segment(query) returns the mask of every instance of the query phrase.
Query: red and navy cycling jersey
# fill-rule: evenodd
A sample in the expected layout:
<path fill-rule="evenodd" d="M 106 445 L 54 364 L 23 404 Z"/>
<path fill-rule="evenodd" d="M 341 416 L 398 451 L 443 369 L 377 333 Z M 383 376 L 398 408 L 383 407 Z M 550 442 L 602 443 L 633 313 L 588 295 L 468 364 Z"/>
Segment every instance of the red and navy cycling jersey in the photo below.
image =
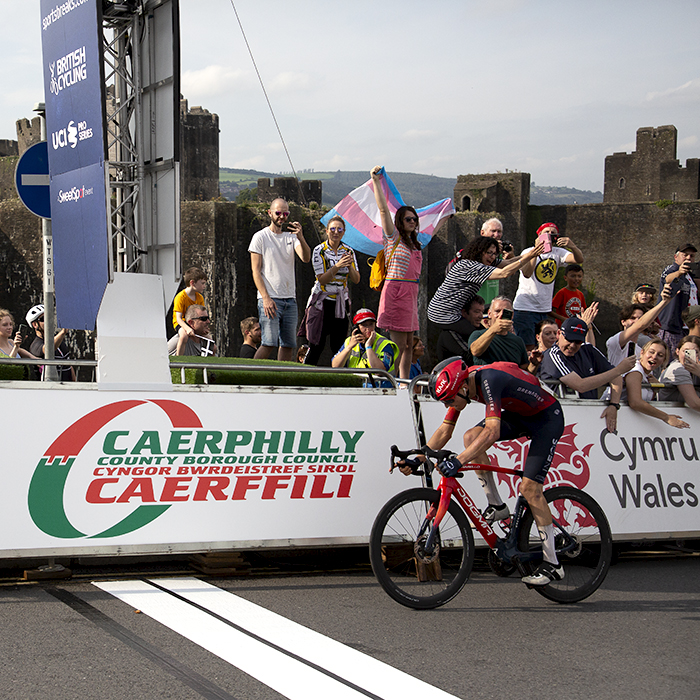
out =
<path fill-rule="evenodd" d="M 500 418 L 502 410 L 508 411 L 526 416 L 533 416 L 556 403 L 556 399 L 540 385 L 539 381 L 531 374 L 519 368 L 515 363 L 505 362 L 496 362 L 489 365 L 479 367 L 476 371 L 476 384 L 477 396 L 476 400 L 486 405 L 485 418 L 493 417 Z"/>

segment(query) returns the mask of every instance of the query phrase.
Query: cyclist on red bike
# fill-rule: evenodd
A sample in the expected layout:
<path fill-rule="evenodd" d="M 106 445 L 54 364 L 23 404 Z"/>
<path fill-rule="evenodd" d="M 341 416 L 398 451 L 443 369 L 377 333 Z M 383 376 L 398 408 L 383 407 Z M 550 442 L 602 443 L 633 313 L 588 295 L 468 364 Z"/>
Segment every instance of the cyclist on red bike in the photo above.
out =
<path fill-rule="evenodd" d="M 460 357 L 452 357 L 438 364 L 430 376 L 429 389 L 432 397 L 448 406 L 447 414 L 427 444 L 432 450 L 442 449 L 452 436 L 460 412 L 473 400 L 486 404 L 485 419 L 464 434 L 465 449 L 458 455 L 453 455 L 439 464 L 437 468 L 445 476 L 455 476 L 463 465 L 470 463 L 489 464 L 486 450 L 498 441 L 505 441 L 527 436 L 531 441 L 519 489 L 529 505 L 538 527 L 543 546 L 543 562 L 533 573 L 521 579 L 529 585 L 542 586 L 564 577 L 564 571 L 556 556 L 554 530 L 551 513 L 543 494 L 543 485 L 564 427 L 563 411 L 555 397 L 541 387 L 537 379 L 513 363 L 498 362 L 488 365 L 468 367 Z M 510 512 L 501 499 L 491 471 L 476 471 L 490 504 L 484 512 L 484 518 L 490 523 L 507 518 Z M 411 473 L 408 463 L 401 472 Z"/>

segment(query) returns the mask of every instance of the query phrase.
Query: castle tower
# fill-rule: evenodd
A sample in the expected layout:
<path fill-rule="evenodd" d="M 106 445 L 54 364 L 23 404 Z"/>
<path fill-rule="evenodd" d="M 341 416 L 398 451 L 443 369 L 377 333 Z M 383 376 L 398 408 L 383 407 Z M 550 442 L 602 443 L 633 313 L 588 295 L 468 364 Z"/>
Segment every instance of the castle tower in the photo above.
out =
<path fill-rule="evenodd" d="M 653 202 L 664 199 L 675 201 L 697 200 L 700 196 L 700 159 L 687 159 L 685 169 L 681 166 L 677 157 L 677 129 L 672 125 L 656 127 L 642 127 L 637 130 L 636 141 L 636 150 L 630 154 L 624 153 L 615 153 L 606 157 L 605 166 L 604 203 L 618 204 L 640 202 Z"/>
<path fill-rule="evenodd" d="M 181 200 L 190 201 L 209 201 L 219 196 L 219 117 L 200 106 L 195 106 L 189 109 L 187 99 L 181 99 L 180 104 L 181 130 L 181 147 L 180 151 L 181 167 Z"/>
<path fill-rule="evenodd" d="M 524 240 L 527 222 L 527 211 L 530 193 L 530 173 L 502 173 L 458 176 L 453 195 L 456 210 L 477 212 L 485 214 L 498 212 L 504 226 L 504 237 L 519 245 Z"/>

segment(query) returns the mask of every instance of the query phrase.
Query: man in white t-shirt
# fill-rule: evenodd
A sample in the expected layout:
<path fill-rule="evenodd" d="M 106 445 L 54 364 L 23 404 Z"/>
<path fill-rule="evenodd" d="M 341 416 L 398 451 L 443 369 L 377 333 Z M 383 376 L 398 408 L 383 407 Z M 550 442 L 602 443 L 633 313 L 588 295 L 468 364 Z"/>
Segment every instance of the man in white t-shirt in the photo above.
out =
<path fill-rule="evenodd" d="M 672 298 L 671 285 L 666 284 L 661 293 L 661 301 L 651 309 L 646 309 L 642 304 L 630 304 L 621 309 L 619 316 L 623 330 L 609 338 L 606 344 L 608 360 L 611 364 L 616 365 L 625 357 L 634 354 L 639 357 L 641 353 L 641 348 L 637 343 L 639 336 L 657 317 L 661 309 L 668 305 Z"/>
<path fill-rule="evenodd" d="M 582 264 L 584 259 L 582 252 L 569 237 L 559 237 L 558 227 L 552 222 L 541 225 L 536 234 L 550 234 L 552 242 L 552 249 L 550 253 L 543 253 L 529 261 L 520 271 L 519 285 L 513 304 L 514 311 L 513 324 L 514 332 L 525 341 L 528 352 L 536 346 L 535 329 L 538 323 L 546 318 L 551 311 L 554 285 L 558 269 L 562 264 L 575 263 Z M 528 248 L 522 251 L 521 257 L 533 249 Z M 557 246 L 553 246 L 556 240 Z"/>
<path fill-rule="evenodd" d="M 254 234 L 249 246 L 253 279 L 257 289 L 259 319 L 262 333 L 262 343 L 255 354 L 255 359 L 267 359 L 277 347 L 278 359 L 291 361 L 296 345 L 297 311 L 294 260 L 295 253 L 305 263 L 310 261 L 311 251 L 303 236 L 302 227 L 299 222 L 290 222 L 288 232 L 282 229 L 289 217 L 289 204 L 282 198 L 273 201 L 268 211 L 270 225 Z"/>

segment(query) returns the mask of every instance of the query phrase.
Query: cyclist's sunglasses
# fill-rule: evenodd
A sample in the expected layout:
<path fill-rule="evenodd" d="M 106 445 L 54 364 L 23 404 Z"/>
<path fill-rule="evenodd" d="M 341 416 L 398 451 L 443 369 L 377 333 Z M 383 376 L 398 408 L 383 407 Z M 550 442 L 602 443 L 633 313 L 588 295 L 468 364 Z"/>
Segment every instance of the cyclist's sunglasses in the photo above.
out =
<path fill-rule="evenodd" d="M 467 391 L 463 392 L 460 392 L 450 399 L 443 401 L 444 406 L 449 406 L 453 405 L 456 398 L 461 398 L 465 400 L 468 405 L 470 401 Z"/>

